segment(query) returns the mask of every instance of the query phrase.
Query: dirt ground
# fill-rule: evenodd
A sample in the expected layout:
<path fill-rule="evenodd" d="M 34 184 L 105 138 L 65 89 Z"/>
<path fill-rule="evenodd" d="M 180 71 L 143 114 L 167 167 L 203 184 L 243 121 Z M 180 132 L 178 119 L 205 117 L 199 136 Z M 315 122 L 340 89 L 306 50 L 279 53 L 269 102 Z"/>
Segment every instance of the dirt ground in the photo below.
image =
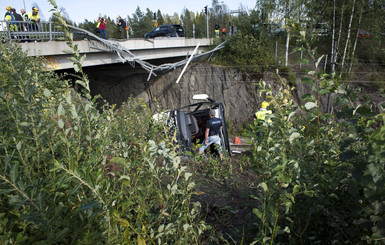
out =
<path fill-rule="evenodd" d="M 250 244 L 256 235 L 256 217 L 251 210 L 258 205 L 256 200 L 251 197 L 257 193 L 258 179 L 252 170 L 252 166 L 244 159 L 247 152 L 241 154 L 225 158 L 221 166 L 219 159 L 209 160 L 184 160 L 190 171 L 194 173 L 194 181 L 196 186 L 192 201 L 198 201 L 202 204 L 201 216 L 212 228 L 206 235 L 201 244 L 242 244 Z"/>

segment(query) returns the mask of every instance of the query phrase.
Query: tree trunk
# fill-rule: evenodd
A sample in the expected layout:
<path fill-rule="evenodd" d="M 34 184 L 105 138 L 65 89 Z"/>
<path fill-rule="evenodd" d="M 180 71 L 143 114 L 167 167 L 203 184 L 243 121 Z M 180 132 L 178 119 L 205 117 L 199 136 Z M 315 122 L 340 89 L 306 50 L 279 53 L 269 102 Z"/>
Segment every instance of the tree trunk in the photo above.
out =
<path fill-rule="evenodd" d="M 289 47 L 290 35 L 290 31 L 288 31 L 287 34 L 286 44 L 285 59 L 285 66 L 288 66 L 288 59 Z"/>
<path fill-rule="evenodd" d="M 343 52 L 342 66 L 344 66 L 346 56 L 347 52 L 348 45 L 350 40 L 351 32 L 351 28 L 353 20 L 354 12 L 355 8 L 355 4 L 356 0 L 353 0 L 352 12 L 351 13 L 349 24 L 347 37 L 345 45 L 344 54 Z"/>
<path fill-rule="evenodd" d="M 359 33 L 358 32 L 359 29 L 357 29 L 357 32 L 354 43 L 351 57 L 352 59 L 350 63 L 349 69 L 348 73 L 350 74 L 352 69 L 353 63 L 353 61 L 354 57 L 357 44 L 358 38 Z M 361 8 L 358 24 L 358 28 L 360 28 L 363 12 L 363 7 L 361 7 Z M 363 0 L 362 3 L 363 4 L 364 4 Z"/>
<path fill-rule="evenodd" d="M 336 58 L 335 58 L 337 54 L 336 54 L 335 37 L 335 30 L 336 8 L 336 0 L 334 0 L 333 13 L 333 17 L 332 34 L 332 43 L 331 50 L 331 73 L 333 73 L 335 69 L 335 64 Z"/>
<path fill-rule="evenodd" d="M 337 62 L 339 51 L 340 42 L 342 34 L 343 21 L 344 11 L 344 1 L 343 3 L 341 13 L 341 17 L 340 21 L 339 32 L 337 42 L 335 46 L 335 51 L 334 62 L 333 60 L 334 65 L 338 63 Z"/>
<path fill-rule="evenodd" d="M 288 66 L 288 60 L 289 50 L 290 34 L 290 27 L 288 27 L 288 20 L 290 16 L 291 8 L 291 0 L 289 0 L 288 3 L 286 11 L 286 17 L 287 33 L 286 45 L 285 58 L 285 66 Z"/>

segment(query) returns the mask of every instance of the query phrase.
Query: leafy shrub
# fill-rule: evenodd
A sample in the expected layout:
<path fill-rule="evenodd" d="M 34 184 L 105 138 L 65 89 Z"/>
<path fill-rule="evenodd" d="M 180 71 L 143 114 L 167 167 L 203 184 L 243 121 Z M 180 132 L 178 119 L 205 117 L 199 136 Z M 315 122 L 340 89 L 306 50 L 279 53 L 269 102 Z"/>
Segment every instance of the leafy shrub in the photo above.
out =
<path fill-rule="evenodd" d="M 246 34 L 242 35 L 241 33 L 231 36 L 225 48 L 219 51 L 220 55 L 216 57 L 212 62 L 215 63 L 225 65 L 234 66 L 239 69 L 251 72 L 260 73 L 266 69 L 273 64 L 273 59 L 271 51 L 271 44 L 268 39 L 256 36 Z"/>
<path fill-rule="evenodd" d="M 385 234 L 384 223 L 384 160 L 385 152 L 383 145 L 385 137 L 384 114 L 376 114 L 367 102 L 359 102 L 357 92 L 337 82 L 336 77 L 318 71 L 319 59 L 314 55 L 315 70 L 309 72 L 309 76 L 301 82 L 312 84 L 312 94 L 303 96 L 306 103 L 302 108 L 295 106 L 288 86 L 283 79 L 281 91 L 273 91 L 261 81 L 261 91 L 266 93 L 275 112 L 270 118 L 271 123 L 264 122 L 263 126 L 254 125 L 254 133 L 260 131 L 262 126 L 265 132 L 255 145 L 250 162 L 255 165 L 255 171 L 261 175 L 260 192 L 254 196 L 260 203 L 253 211 L 259 220 L 258 227 L 259 232 L 254 243 L 290 243 L 294 244 L 331 243 L 342 243 L 346 241 L 355 244 L 365 241 L 369 243 L 381 243 Z M 331 93 L 337 93 L 336 107 L 338 112 L 336 116 L 320 112 L 320 97 Z M 283 99 L 287 100 L 287 104 L 282 106 Z"/>
<path fill-rule="evenodd" d="M 194 185 L 190 178 L 191 174 L 186 172 L 174 150 L 167 142 L 149 141 L 154 135 L 161 134 L 157 127 L 151 127 L 150 112 L 144 103 L 131 100 L 119 113 L 112 107 L 99 112 L 92 101 L 87 101 L 67 86 L 65 82 L 52 72 L 46 71 L 39 60 L 26 57 L 17 45 L 5 44 L 0 46 L 1 58 L 1 70 L 0 115 L 2 123 L 0 129 L 0 232 L 1 242 L 5 244 L 24 243 L 102 243 L 163 243 L 173 244 L 189 242 L 196 243 L 206 226 L 198 221 L 199 203 L 190 203 L 191 192 Z"/>

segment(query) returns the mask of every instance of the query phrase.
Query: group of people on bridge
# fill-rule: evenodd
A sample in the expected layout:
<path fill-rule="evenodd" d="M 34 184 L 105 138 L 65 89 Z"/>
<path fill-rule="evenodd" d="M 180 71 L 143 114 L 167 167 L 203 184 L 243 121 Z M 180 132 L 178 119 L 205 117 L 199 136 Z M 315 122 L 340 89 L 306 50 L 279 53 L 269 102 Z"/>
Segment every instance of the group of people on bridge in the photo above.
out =
<path fill-rule="evenodd" d="M 237 31 L 237 27 L 236 26 L 231 24 L 232 23 L 229 23 L 230 27 L 230 30 L 228 34 L 230 37 L 233 33 L 234 35 Z M 215 37 L 218 38 L 219 38 L 220 28 L 219 24 L 217 22 L 215 25 Z M 227 31 L 225 27 L 223 27 L 222 30 L 222 38 L 223 40 L 226 36 Z"/>
<path fill-rule="evenodd" d="M 98 36 L 101 38 L 107 39 L 107 30 L 106 32 L 107 21 L 105 18 L 101 17 L 99 17 L 97 21 L 97 26 L 96 24 L 95 32 L 100 35 Z M 128 40 L 129 35 L 128 33 L 129 29 L 124 19 L 119 16 L 118 16 L 116 21 L 116 25 L 118 28 L 120 33 L 120 37 L 121 39 L 125 39 L 126 34 Z"/>
<path fill-rule="evenodd" d="M 12 6 L 7 6 L 6 9 L 7 12 L 5 13 L 4 20 L 7 24 L 7 28 L 12 32 L 34 32 L 39 31 L 39 26 L 38 24 L 40 21 L 39 11 L 37 7 L 32 7 L 32 11 L 28 13 L 27 14 L 24 8 L 20 10 L 21 14 L 17 13 L 16 9 L 11 7 Z"/>

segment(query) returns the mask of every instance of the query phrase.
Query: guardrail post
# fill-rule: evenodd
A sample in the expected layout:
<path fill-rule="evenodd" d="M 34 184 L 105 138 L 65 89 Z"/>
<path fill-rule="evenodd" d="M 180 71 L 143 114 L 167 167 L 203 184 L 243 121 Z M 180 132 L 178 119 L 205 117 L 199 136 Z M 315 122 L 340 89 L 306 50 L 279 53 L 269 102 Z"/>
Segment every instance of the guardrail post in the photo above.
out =
<path fill-rule="evenodd" d="M 12 39 L 10 28 L 10 23 L 8 22 L 6 22 L 7 29 L 9 38 L 9 40 L 13 40 Z"/>
<path fill-rule="evenodd" d="M 52 22 L 49 22 L 49 31 L 50 41 L 52 41 L 53 40 L 52 35 Z"/>

